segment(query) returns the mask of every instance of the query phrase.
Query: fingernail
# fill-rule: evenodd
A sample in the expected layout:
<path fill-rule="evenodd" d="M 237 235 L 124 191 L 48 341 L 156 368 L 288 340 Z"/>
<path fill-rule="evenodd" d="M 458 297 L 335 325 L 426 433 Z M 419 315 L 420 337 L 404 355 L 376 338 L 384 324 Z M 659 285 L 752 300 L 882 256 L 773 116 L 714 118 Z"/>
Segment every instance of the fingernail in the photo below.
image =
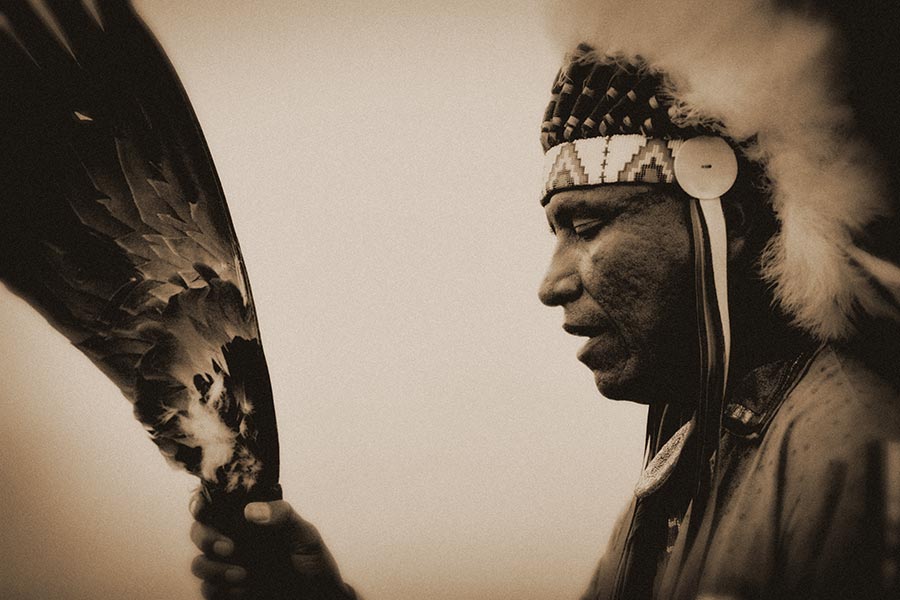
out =
<path fill-rule="evenodd" d="M 245 509 L 245 515 L 247 519 L 259 523 L 267 523 L 271 517 L 271 509 L 266 503 L 249 503 Z"/>
<path fill-rule="evenodd" d="M 189 510 L 191 515 L 196 518 L 198 510 L 198 500 L 195 498 L 190 501 L 189 508 Z"/>
<path fill-rule="evenodd" d="M 239 567 L 231 567 L 226 570 L 224 574 L 225 580 L 231 583 L 241 582 L 245 577 L 246 573 L 244 569 Z"/>
<path fill-rule="evenodd" d="M 231 542 L 227 540 L 217 540 L 213 545 L 213 549 L 214 553 L 222 557 L 227 557 L 231 554 L 233 550 L 233 546 Z"/>

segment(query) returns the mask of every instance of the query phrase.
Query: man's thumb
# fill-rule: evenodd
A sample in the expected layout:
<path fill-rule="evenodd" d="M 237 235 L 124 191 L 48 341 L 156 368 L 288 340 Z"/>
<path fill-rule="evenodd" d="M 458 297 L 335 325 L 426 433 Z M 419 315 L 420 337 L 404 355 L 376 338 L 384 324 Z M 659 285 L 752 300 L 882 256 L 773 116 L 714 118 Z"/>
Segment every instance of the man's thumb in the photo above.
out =
<path fill-rule="evenodd" d="M 244 516 L 250 522 L 258 525 L 273 526 L 279 526 L 287 524 L 293 511 L 289 503 L 283 500 L 268 502 L 256 502 L 248 503 L 244 509 Z"/>

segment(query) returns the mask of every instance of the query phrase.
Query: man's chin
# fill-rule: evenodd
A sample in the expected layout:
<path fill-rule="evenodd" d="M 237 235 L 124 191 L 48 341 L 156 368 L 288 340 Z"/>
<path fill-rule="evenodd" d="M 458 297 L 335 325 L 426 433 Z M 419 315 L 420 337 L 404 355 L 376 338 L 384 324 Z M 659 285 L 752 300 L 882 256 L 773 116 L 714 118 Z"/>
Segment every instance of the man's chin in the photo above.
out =
<path fill-rule="evenodd" d="M 652 403 L 652 392 L 646 389 L 636 381 L 622 372 L 614 372 L 598 369 L 592 369 L 596 386 L 601 395 L 608 400 L 631 402 L 647 405 Z"/>

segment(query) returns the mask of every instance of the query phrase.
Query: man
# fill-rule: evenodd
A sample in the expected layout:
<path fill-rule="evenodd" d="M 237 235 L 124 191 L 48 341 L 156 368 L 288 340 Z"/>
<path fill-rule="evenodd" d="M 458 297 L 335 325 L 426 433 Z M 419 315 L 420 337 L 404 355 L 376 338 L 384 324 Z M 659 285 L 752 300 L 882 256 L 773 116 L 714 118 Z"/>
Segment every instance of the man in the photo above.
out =
<path fill-rule="evenodd" d="M 589 339 L 579 354 L 605 397 L 648 404 L 646 468 L 583 598 L 900 598 L 900 385 L 897 374 L 900 272 L 895 264 L 897 173 L 894 147 L 900 128 L 892 90 L 898 76 L 895 7 L 820 4 L 814 12 L 805 5 L 734 0 L 719 2 L 593 2 L 559 7 L 559 28 L 569 40 L 589 42 L 571 54 L 557 79 L 541 133 L 547 157 L 541 201 L 557 245 L 539 296 L 546 305 L 563 307 L 565 331 Z M 316 531 L 283 502 L 248 504 L 246 518 L 286 540 L 295 570 L 283 584 L 297 598 L 352 597 Z M 252 590 L 252 574 L 229 561 L 239 548 L 203 523 L 205 506 L 198 500 L 192 537 L 203 553 L 193 565 L 210 598 Z"/>

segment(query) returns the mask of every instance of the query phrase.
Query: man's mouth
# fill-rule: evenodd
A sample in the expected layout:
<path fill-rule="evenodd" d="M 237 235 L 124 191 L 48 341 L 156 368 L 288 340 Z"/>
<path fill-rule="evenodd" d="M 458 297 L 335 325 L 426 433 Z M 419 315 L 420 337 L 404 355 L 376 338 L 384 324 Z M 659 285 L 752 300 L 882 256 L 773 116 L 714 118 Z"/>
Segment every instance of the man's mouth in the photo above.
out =
<path fill-rule="evenodd" d="M 572 335 L 582 337 L 588 337 L 593 338 L 600 334 L 605 328 L 593 324 L 587 325 L 583 325 L 567 323 L 563 323 L 563 328 L 566 332 Z"/>
<path fill-rule="evenodd" d="M 592 362 L 590 355 L 594 348 L 605 338 L 604 334 L 608 329 L 594 324 L 588 325 L 582 325 L 565 323 L 562 328 L 568 333 L 576 336 L 589 338 L 587 342 L 581 347 L 577 353 L 577 359 L 590 367 Z"/>
<path fill-rule="evenodd" d="M 599 334 L 590 338 L 579 350 L 576 355 L 578 360 L 587 366 L 592 369 L 596 367 L 597 360 L 601 355 L 594 355 L 593 352 L 606 338 L 604 335 Z"/>

